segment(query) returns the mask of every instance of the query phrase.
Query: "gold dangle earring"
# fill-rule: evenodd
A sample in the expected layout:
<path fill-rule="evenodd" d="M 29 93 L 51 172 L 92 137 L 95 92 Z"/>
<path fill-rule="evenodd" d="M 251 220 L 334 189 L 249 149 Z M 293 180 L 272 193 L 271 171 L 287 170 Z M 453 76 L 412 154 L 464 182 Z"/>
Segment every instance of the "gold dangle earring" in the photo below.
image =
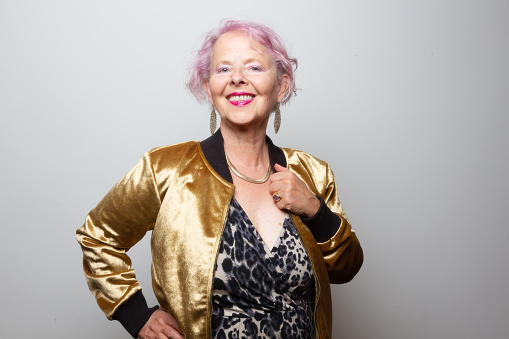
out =
<path fill-rule="evenodd" d="M 217 121 L 215 108 L 213 105 L 212 108 L 210 116 L 210 129 L 211 135 L 213 135 L 216 129 L 216 125 Z"/>
<path fill-rule="evenodd" d="M 280 128 L 281 124 L 281 116 L 280 105 L 278 102 L 275 109 L 274 124 L 274 129 L 276 134 L 277 134 Z"/>

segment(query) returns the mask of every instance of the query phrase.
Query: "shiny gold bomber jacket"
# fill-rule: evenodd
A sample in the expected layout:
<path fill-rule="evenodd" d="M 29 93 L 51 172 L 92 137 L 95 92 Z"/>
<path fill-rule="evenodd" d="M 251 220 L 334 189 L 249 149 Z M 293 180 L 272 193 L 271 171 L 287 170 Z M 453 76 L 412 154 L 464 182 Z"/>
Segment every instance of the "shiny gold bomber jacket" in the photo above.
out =
<path fill-rule="evenodd" d="M 111 319 L 118 307 L 141 289 L 126 252 L 151 230 L 152 266 L 153 289 L 161 307 L 171 313 L 177 320 L 187 338 L 211 338 L 212 293 L 215 264 L 234 188 L 224 155 L 223 140 L 219 131 L 204 142 L 190 142 L 156 148 L 146 153 L 137 165 L 121 179 L 89 214 L 84 225 L 77 230 L 77 238 L 84 253 L 84 270 L 89 287 L 106 316 Z M 361 267 L 363 259 L 362 250 L 338 199 L 335 181 L 328 164 L 300 151 L 287 148 L 277 148 L 267 137 L 271 165 L 278 163 L 285 166 L 300 177 L 312 192 L 322 197 L 329 209 L 340 217 L 341 224 L 338 230 L 329 240 L 318 244 L 309 228 L 304 225 L 299 216 L 290 214 L 311 260 L 316 282 L 315 323 L 318 338 L 330 338 L 332 327 L 332 308 L 329 282 L 342 283 L 351 280 Z"/>

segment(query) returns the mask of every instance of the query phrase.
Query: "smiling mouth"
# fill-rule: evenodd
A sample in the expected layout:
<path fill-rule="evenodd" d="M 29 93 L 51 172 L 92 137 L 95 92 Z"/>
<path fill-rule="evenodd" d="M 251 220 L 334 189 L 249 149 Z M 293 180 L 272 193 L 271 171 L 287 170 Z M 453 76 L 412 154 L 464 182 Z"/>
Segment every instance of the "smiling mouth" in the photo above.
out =
<path fill-rule="evenodd" d="M 227 97 L 227 100 L 233 105 L 240 107 L 244 106 L 248 104 L 253 100 L 255 96 L 251 94 L 247 93 L 233 93 Z"/>
<path fill-rule="evenodd" d="M 231 95 L 227 97 L 228 101 L 237 103 L 251 101 L 254 99 L 254 95 L 247 94 L 243 94 L 241 95 Z"/>

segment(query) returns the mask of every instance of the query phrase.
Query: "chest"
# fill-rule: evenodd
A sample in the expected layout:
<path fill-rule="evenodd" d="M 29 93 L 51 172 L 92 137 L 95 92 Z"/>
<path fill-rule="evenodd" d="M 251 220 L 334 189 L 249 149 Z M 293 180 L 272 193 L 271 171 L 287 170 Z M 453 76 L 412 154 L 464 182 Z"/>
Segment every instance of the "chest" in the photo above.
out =
<path fill-rule="evenodd" d="M 287 213 L 285 210 L 280 210 L 274 202 L 270 190 L 270 184 L 268 181 L 262 184 L 255 184 L 249 183 L 237 178 L 233 179 L 235 187 L 234 197 L 241 206 L 267 246 L 272 249 L 280 234 L 283 223 Z"/>

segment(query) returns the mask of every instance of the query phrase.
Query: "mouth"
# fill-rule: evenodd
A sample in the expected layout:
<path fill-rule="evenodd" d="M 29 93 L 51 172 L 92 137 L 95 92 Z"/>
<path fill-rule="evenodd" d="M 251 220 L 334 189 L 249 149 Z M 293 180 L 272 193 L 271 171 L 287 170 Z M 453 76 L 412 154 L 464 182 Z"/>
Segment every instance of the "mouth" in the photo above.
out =
<path fill-rule="evenodd" d="M 255 95 L 248 93 L 240 92 L 234 92 L 227 96 L 227 100 L 232 104 L 236 106 L 244 106 L 248 104 L 254 99 Z"/>

